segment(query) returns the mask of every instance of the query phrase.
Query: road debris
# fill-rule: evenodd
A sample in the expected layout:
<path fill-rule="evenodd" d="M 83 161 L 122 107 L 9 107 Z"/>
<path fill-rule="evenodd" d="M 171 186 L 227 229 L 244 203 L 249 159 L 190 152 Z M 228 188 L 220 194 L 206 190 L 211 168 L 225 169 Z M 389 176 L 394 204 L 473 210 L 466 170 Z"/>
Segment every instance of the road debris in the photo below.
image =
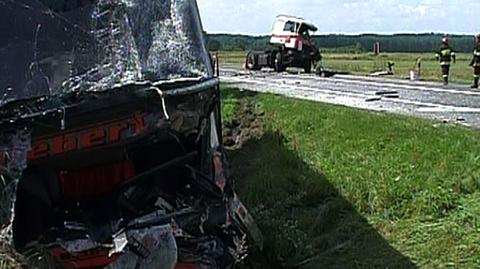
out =
<path fill-rule="evenodd" d="M 389 61 L 385 64 L 387 65 L 387 69 L 371 73 L 369 76 L 376 77 L 387 76 L 394 75 L 394 70 L 393 68 L 395 64 L 394 62 Z"/>
<path fill-rule="evenodd" d="M 394 98 L 392 99 L 396 98 L 400 98 L 401 97 L 397 94 L 386 94 L 382 96 L 385 98 Z"/>
<path fill-rule="evenodd" d="M 366 102 L 370 102 L 381 101 L 382 99 L 382 97 L 371 97 L 373 98 L 369 98 L 364 101 Z"/>
<path fill-rule="evenodd" d="M 289 97 L 352 107 L 375 111 L 380 111 L 431 119 L 440 121 L 444 118 L 456 118 L 461 117 L 465 119 L 465 123 L 474 128 L 480 128 L 480 93 L 459 85 L 452 85 L 444 87 L 437 83 L 418 81 L 413 82 L 406 80 L 368 77 L 335 74 L 335 76 L 328 78 L 317 76 L 288 74 L 262 73 L 266 76 L 262 78 L 254 77 L 240 80 L 230 75 L 238 72 L 238 68 L 232 65 L 222 67 L 222 80 L 237 88 L 259 92 L 265 92 L 283 95 Z M 301 80 L 300 86 L 293 82 Z M 288 83 L 278 83 L 284 80 Z"/>
<path fill-rule="evenodd" d="M 384 90 L 380 91 L 378 91 L 377 90 L 376 95 L 393 95 L 398 94 L 398 91 Z"/>

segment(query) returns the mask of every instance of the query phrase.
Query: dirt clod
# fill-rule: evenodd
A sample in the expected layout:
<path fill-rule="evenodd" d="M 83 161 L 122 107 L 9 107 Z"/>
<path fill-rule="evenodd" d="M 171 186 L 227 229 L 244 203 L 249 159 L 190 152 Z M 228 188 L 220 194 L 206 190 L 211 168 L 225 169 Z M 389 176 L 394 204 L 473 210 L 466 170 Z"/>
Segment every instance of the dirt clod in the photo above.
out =
<path fill-rule="evenodd" d="M 230 150 L 241 148 L 245 142 L 251 139 L 259 139 L 263 134 L 263 118 L 264 114 L 261 109 L 255 101 L 254 98 L 242 98 L 239 104 L 233 120 L 224 127 L 223 132 L 223 138 L 225 147 Z"/>

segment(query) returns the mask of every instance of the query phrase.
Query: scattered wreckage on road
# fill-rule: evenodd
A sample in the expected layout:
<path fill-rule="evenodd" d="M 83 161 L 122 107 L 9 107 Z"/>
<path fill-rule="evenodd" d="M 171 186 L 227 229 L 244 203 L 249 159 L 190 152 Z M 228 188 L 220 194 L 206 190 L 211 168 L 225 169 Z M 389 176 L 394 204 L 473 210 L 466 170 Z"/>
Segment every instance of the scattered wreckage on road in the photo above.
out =
<path fill-rule="evenodd" d="M 221 139 L 221 122 L 218 79 L 214 77 L 210 58 L 205 48 L 197 5 L 194 0 L 88 0 L 84 1 L 62 0 L 0 0 L 0 64 L 0 115 L 1 239 L 9 242 L 41 268 L 231 268 L 247 255 L 247 237 L 261 247 L 262 238 L 252 218 L 235 193 L 229 177 Z"/>

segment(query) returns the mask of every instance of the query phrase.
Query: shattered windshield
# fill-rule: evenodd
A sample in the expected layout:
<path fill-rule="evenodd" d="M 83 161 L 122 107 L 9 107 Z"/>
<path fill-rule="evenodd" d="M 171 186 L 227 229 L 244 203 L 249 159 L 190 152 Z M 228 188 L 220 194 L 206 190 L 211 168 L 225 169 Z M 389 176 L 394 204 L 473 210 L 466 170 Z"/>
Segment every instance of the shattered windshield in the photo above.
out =
<path fill-rule="evenodd" d="M 162 81 L 183 78 L 209 78 L 212 73 L 208 55 L 204 45 L 203 34 L 196 1 L 185 0 L 0 0 L 0 105 L 16 100 L 73 92 L 92 91 L 102 91 L 131 84 Z"/>

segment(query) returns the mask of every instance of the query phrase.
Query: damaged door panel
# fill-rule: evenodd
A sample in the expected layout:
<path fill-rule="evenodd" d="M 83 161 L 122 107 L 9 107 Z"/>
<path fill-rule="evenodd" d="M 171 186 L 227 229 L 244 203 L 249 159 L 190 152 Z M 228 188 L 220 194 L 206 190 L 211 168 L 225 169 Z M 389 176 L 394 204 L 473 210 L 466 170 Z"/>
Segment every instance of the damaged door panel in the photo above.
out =
<path fill-rule="evenodd" d="M 231 268 L 246 257 L 249 240 L 262 247 L 262 237 L 252 218 L 235 193 L 229 179 L 222 143 L 218 78 L 214 77 L 208 53 L 205 48 L 197 4 L 193 0 L 0 0 L 0 200 L 0 237 L 29 257 L 44 257 L 36 260 L 41 268 L 209 268 L 216 269 Z"/>

